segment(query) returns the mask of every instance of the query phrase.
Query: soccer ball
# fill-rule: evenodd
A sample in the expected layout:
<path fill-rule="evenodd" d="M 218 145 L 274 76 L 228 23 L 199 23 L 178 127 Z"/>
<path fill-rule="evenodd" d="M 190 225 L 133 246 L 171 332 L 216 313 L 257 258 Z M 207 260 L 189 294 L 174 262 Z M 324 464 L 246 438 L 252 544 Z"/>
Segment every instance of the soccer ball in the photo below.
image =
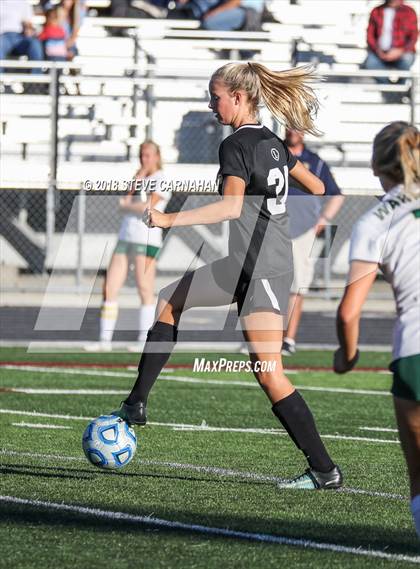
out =
<path fill-rule="evenodd" d="M 82 442 L 83 450 L 89 462 L 98 467 L 108 469 L 118 469 L 127 465 L 132 459 L 135 453 L 137 445 L 137 440 L 133 429 L 122 419 L 114 415 L 103 415 L 89 423 L 83 434 Z"/>

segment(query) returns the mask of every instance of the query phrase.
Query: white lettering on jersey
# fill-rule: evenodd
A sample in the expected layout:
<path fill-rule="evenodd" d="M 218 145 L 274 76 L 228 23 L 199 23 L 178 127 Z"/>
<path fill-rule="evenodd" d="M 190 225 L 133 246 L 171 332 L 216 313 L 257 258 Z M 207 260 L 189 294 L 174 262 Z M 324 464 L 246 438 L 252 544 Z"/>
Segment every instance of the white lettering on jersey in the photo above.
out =
<path fill-rule="evenodd" d="M 268 174 L 267 181 L 268 186 L 275 186 L 276 198 L 269 198 L 267 201 L 267 208 L 272 215 L 277 215 L 285 213 L 286 209 L 286 202 L 288 194 L 288 168 L 286 164 L 283 169 L 284 176 L 279 168 L 271 168 Z"/>

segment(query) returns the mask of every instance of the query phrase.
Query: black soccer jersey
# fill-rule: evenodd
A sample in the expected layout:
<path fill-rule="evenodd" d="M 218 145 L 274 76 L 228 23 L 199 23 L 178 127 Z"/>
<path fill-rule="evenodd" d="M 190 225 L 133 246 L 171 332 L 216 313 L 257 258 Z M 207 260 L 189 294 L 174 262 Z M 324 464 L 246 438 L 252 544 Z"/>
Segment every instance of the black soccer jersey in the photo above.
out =
<path fill-rule="evenodd" d="M 219 150 L 220 169 L 219 174 L 219 193 L 223 194 L 223 177 L 230 175 L 242 178 L 246 183 L 243 208 L 239 218 L 229 222 L 229 256 L 234 264 L 240 265 L 243 278 L 270 278 L 293 271 L 292 248 L 289 233 L 289 225 L 286 207 L 288 188 L 288 172 L 296 165 L 296 159 L 289 151 L 283 141 L 263 125 L 243 125 L 221 143 Z"/>

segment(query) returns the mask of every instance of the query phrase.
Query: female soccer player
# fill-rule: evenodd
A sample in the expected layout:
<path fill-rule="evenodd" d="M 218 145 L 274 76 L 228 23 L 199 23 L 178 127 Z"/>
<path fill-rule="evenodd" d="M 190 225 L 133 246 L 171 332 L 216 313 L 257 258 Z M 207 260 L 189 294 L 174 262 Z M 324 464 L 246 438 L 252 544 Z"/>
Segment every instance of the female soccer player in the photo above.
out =
<path fill-rule="evenodd" d="M 159 297 L 155 323 L 149 334 L 139 365 L 139 374 L 132 391 L 117 413 L 130 423 L 144 425 L 146 421 L 146 405 L 149 392 L 170 355 L 177 337 L 177 328 L 182 313 L 192 307 L 225 305 L 236 302 L 245 338 L 248 343 L 251 360 L 254 364 L 254 374 L 271 402 L 273 411 L 292 439 L 308 460 L 309 468 L 301 475 L 285 483 L 282 487 L 316 489 L 341 487 L 342 473 L 331 459 L 318 433 L 311 411 L 284 373 L 280 356 L 283 329 L 282 316 L 286 314 L 290 287 L 293 277 L 293 263 L 286 208 L 288 172 L 313 194 L 323 195 L 324 184 L 290 154 L 284 142 L 258 121 L 258 104 L 264 103 L 276 118 L 284 120 L 289 128 L 316 133 L 311 113 L 317 109 L 317 99 L 309 84 L 315 77 L 308 68 L 298 68 L 276 73 L 257 63 L 229 63 L 214 72 L 209 84 L 210 98 L 209 106 L 220 123 L 231 126 L 234 132 L 222 142 L 219 150 L 220 166 L 218 177 L 221 199 L 215 203 L 187 211 L 165 214 L 153 209 L 148 212 L 149 226 L 168 227 L 215 223 L 230 220 L 229 255 L 192 272 L 162 290 Z M 261 372 L 258 367 L 264 368 L 270 360 L 275 363 L 275 371 Z"/>
<path fill-rule="evenodd" d="M 392 393 L 401 443 L 407 463 L 411 489 L 412 510 L 417 532 L 420 538 L 420 322 L 420 134 L 415 127 L 403 122 L 394 122 L 382 129 L 375 138 L 373 146 L 372 167 L 385 192 L 382 202 L 364 214 L 354 227 L 351 239 L 350 254 L 350 269 L 347 286 L 337 314 L 337 329 L 340 347 L 335 353 L 334 368 L 337 373 L 345 373 L 353 368 L 358 358 L 359 321 L 363 304 L 374 281 L 378 266 L 392 286 L 397 308 L 397 318 L 394 330 L 393 359 L 390 368 L 393 373 Z"/>
<path fill-rule="evenodd" d="M 133 180 L 140 182 L 139 187 L 141 191 L 136 193 L 135 182 L 130 193 L 120 199 L 120 207 L 126 214 L 123 218 L 118 237 L 118 241 L 109 266 L 103 288 L 104 299 L 101 311 L 100 328 L 100 348 L 104 350 L 110 350 L 118 313 L 117 296 L 126 279 L 130 258 L 134 259 L 136 280 L 141 303 L 139 314 L 139 342 L 145 341 L 147 332 L 153 323 L 155 308 L 154 286 L 157 259 L 162 243 L 162 232 L 160 228 L 149 229 L 143 221 L 142 217 L 148 205 L 161 211 L 165 208 L 168 194 L 160 191 L 160 183 L 163 179 L 160 149 L 158 145 L 152 141 L 145 141 L 140 146 L 139 153 L 140 167 Z"/>

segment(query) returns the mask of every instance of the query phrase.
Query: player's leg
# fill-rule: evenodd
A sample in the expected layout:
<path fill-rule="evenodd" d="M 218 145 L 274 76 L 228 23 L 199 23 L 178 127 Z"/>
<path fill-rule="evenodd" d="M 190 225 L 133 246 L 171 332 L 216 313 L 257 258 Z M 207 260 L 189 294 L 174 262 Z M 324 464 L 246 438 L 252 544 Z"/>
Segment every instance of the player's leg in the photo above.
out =
<path fill-rule="evenodd" d="M 304 294 L 306 294 L 313 279 L 315 264 L 315 258 L 313 250 L 316 239 L 315 228 L 310 228 L 309 230 L 292 240 L 293 248 L 293 255 L 294 275 L 288 307 L 288 320 L 286 332 L 283 339 L 282 354 L 286 356 L 295 354 L 296 349 L 296 338 L 302 314 L 304 299 Z"/>
<path fill-rule="evenodd" d="M 288 379 L 284 372 L 280 352 L 283 336 L 283 314 L 287 314 L 287 304 L 292 277 L 290 273 L 274 278 L 252 280 L 244 293 L 238 289 L 238 308 L 241 315 L 241 323 L 254 367 L 254 374 L 271 401 L 273 412 L 290 436 L 295 444 L 304 454 L 310 466 L 302 475 L 281 485 L 281 487 L 314 489 L 329 488 L 339 488 L 342 484 L 342 476 L 340 470 L 332 461 L 319 435 L 312 413 L 304 400 Z M 258 362 L 259 368 L 254 366 Z"/>
<path fill-rule="evenodd" d="M 297 447 L 304 453 L 310 468 L 302 475 L 280 486 L 284 487 L 312 489 L 331 488 L 339 488 L 342 483 L 341 473 L 331 459 L 319 435 L 312 413 L 301 395 L 293 386 L 285 374 L 283 368 L 280 353 L 280 349 L 282 341 L 282 317 L 274 312 L 256 312 L 242 318 L 244 333 L 250 349 L 250 356 L 254 369 L 254 375 L 272 403 L 273 412 L 290 436 Z"/>
<path fill-rule="evenodd" d="M 393 372 L 393 382 L 391 391 L 394 397 L 394 404 L 400 439 L 407 465 L 410 483 L 411 503 L 412 512 L 417 533 L 420 538 L 420 353 L 394 360 L 390 367 Z"/>
<path fill-rule="evenodd" d="M 155 299 L 154 292 L 156 269 L 156 258 L 149 256 L 137 254 L 135 258 L 135 272 L 137 287 L 141 302 L 139 313 L 139 334 L 138 339 L 141 343 L 146 340 L 148 330 L 152 327 L 154 321 L 155 311 Z"/>
<path fill-rule="evenodd" d="M 411 499 L 411 506 L 414 522 L 418 536 L 420 537 L 420 404 L 419 402 L 402 399 L 394 397 L 394 403 L 400 440 L 405 457 L 409 476 Z"/>
<path fill-rule="evenodd" d="M 303 296 L 300 294 L 291 294 L 289 302 L 289 313 L 288 324 L 282 346 L 282 355 L 293 355 L 296 350 L 295 346 L 297 333 L 301 318 L 303 306 Z"/>
<path fill-rule="evenodd" d="M 112 257 L 107 272 L 103 287 L 103 302 L 101 310 L 100 325 L 100 341 L 104 343 L 110 343 L 112 339 L 114 332 L 118 316 L 118 304 L 117 300 L 119 292 L 126 279 L 128 270 L 128 255 L 124 253 L 119 253 L 117 248 Z"/>
<path fill-rule="evenodd" d="M 135 424 L 146 424 L 146 406 L 149 394 L 162 369 L 168 360 L 177 340 L 178 323 L 183 312 L 195 306 L 218 306 L 232 303 L 232 293 L 221 288 L 217 283 L 214 277 L 214 272 L 225 269 L 223 262 L 218 261 L 200 268 L 186 275 L 179 280 L 161 290 L 159 294 L 155 325 L 148 331 L 146 344 L 139 363 L 137 379 L 131 392 L 123 404 L 119 414 L 129 422 Z"/>

